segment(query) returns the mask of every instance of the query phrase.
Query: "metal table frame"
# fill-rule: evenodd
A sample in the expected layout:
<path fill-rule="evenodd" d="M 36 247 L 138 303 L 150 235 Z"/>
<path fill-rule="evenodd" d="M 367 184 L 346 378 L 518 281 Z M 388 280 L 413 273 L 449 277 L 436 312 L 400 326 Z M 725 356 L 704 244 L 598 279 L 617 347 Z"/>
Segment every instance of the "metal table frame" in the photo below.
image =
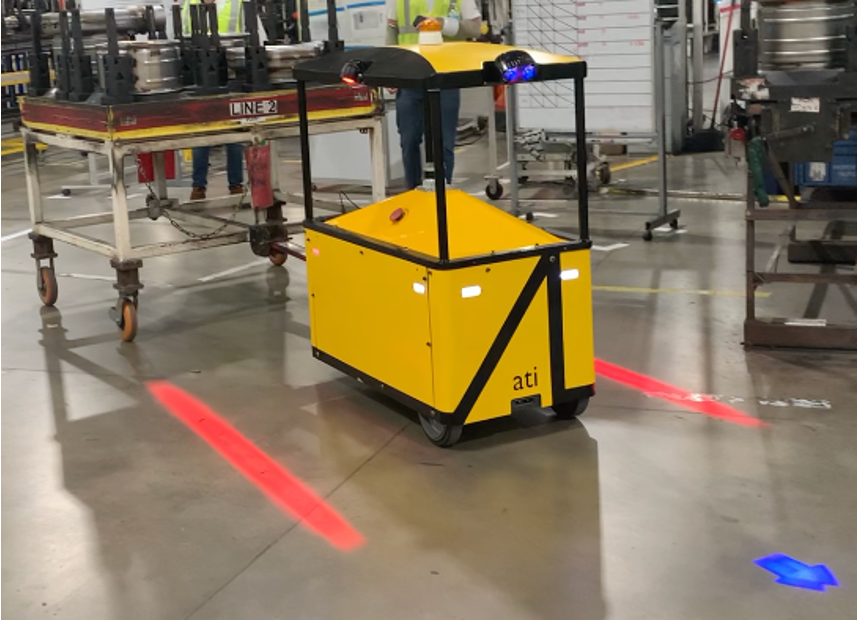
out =
<path fill-rule="evenodd" d="M 101 140 L 23 128 L 25 171 L 34 249 L 38 287 L 41 295 L 45 289 L 43 261 L 49 261 L 49 276 L 53 277 L 54 299 L 49 304 L 43 295 L 45 305 L 52 305 L 56 295 L 53 240 L 108 257 L 116 273 L 119 299 L 112 315 L 127 339 L 122 318 L 117 312 L 125 302 L 133 302 L 136 322 L 137 295 L 142 286 L 138 273 L 144 259 L 251 241 L 252 225 L 205 212 L 206 208 L 225 204 L 224 200 L 236 201 L 236 196 L 218 200 L 194 201 L 191 205 L 169 198 L 163 164 L 163 151 L 236 143 L 255 145 L 300 135 L 296 119 L 279 124 L 251 124 L 226 131 L 184 136 L 154 136 L 135 140 Z M 112 211 L 61 218 L 46 218 L 37 155 L 37 143 L 108 157 Z M 369 135 L 371 146 L 373 199 L 382 200 L 385 195 L 385 161 L 383 138 L 383 111 L 371 115 L 314 121 L 308 129 L 313 135 L 358 130 Z M 167 208 L 184 220 L 213 223 L 223 228 L 222 232 L 183 240 L 137 245 L 132 244 L 130 221 L 146 218 L 159 219 Z M 134 209 L 128 207 L 124 163 L 126 157 L 153 152 L 154 181 L 151 185 L 146 207 Z M 114 238 L 112 242 L 84 234 L 76 229 L 112 222 Z M 276 163 L 272 168 L 272 186 L 275 190 L 277 213 L 286 201 L 280 199 Z M 302 257 L 299 250 L 287 243 L 271 245 L 276 252 Z M 285 226 L 287 234 L 301 233 L 304 225 L 298 223 Z M 258 209 L 257 215 L 270 209 Z"/>

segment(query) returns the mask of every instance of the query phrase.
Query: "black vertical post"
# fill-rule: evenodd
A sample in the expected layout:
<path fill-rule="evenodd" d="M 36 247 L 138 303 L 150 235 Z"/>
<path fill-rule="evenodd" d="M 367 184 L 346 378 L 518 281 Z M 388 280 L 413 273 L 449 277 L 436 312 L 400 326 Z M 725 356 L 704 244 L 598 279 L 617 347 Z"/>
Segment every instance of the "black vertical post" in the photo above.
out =
<path fill-rule="evenodd" d="M 299 0 L 300 37 L 300 42 L 311 42 L 308 0 Z"/>
<path fill-rule="evenodd" d="M 587 170 L 587 152 L 585 118 L 584 81 L 583 76 L 575 78 L 574 88 L 576 128 L 575 126 L 576 145 L 578 204 L 579 236 L 583 241 L 589 239 L 588 187 Z"/>
<path fill-rule="evenodd" d="M 310 152 L 309 129 L 306 84 L 303 80 L 298 80 L 297 85 L 297 89 L 299 120 L 299 131 L 300 147 L 302 162 L 302 174 L 304 198 L 305 216 L 305 221 L 311 221 L 313 218 L 313 201 L 312 194 L 313 190 L 312 177 L 312 173 L 310 163 Z"/>
<path fill-rule="evenodd" d="M 442 125 L 441 90 L 433 90 L 425 92 L 428 100 L 430 117 L 430 130 L 432 141 L 437 216 L 439 259 L 443 261 L 449 261 L 449 246 L 446 198 L 443 137 Z"/>
<path fill-rule="evenodd" d="M 339 41 L 338 30 L 338 23 L 336 11 L 336 0 L 327 0 L 326 9 L 327 7 L 328 33 L 328 40 L 331 44 L 335 44 Z"/>

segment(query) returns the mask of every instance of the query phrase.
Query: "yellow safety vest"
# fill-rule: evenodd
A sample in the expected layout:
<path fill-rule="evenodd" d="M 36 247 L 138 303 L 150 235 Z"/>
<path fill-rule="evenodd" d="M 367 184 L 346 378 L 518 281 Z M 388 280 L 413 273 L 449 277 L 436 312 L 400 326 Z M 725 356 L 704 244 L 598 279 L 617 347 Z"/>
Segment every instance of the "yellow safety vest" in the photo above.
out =
<path fill-rule="evenodd" d="M 219 34 L 241 33 L 243 30 L 243 17 L 242 4 L 241 0 L 224 0 L 218 10 L 218 30 Z M 185 35 L 191 35 L 190 4 L 200 4 L 199 0 L 185 0 L 183 7 L 183 31 Z"/>
<path fill-rule="evenodd" d="M 449 17 L 451 5 L 455 0 L 435 0 L 431 12 L 425 0 L 397 0 L 398 45 L 408 45 L 417 44 L 419 39 L 419 32 L 413 25 L 414 19 L 421 15 L 425 17 Z"/>

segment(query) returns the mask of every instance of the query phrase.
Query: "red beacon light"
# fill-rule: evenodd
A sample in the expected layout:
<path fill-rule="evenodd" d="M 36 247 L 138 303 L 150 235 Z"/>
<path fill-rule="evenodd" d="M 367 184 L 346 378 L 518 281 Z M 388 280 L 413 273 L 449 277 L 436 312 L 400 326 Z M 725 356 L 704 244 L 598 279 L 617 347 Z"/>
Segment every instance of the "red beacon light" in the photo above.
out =
<path fill-rule="evenodd" d="M 370 64 L 356 59 L 353 59 L 344 64 L 340 72 L 340 78 L 343 83 L 353 86 L 359 85 L 363 83 L 364 75 Z"/>

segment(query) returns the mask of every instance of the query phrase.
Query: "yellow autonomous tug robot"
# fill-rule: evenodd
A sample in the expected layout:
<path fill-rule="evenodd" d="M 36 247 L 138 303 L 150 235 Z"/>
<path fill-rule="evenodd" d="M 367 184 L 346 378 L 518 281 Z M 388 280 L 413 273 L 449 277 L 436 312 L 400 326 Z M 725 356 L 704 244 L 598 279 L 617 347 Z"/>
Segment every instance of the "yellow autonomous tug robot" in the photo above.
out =
<path fill-rule="evenodd" d="M 587 183 L 578 182 L 579 238 L 568 238 L 543 230 L 463 192 L 445 188 L 444 174 L 436 173 L 434 183 L 329 219 L 314 218 L 305 84 L 343 81 L 375 87 L 424 89 L 429 109 L 427 139 L 436 172 L 443 170 L 440 89 L 563 79 L 574 79 L 578 179 L 587 178 L 583 86 L 587 66 L 581 59 L 491 44 L 450 42 L 437 45 L 382 47 L 332 53 L 300 64 L 294 70 L 298 91 L 312 344 L 315 357 L 416 410 L 427 437 L 438 446 L 450 446 L 460 438 L 463 425 L 508 415 L 519 406 L 551 407 L 560 418 L 582 414 L 593 394 L 594 372 Z"/>

